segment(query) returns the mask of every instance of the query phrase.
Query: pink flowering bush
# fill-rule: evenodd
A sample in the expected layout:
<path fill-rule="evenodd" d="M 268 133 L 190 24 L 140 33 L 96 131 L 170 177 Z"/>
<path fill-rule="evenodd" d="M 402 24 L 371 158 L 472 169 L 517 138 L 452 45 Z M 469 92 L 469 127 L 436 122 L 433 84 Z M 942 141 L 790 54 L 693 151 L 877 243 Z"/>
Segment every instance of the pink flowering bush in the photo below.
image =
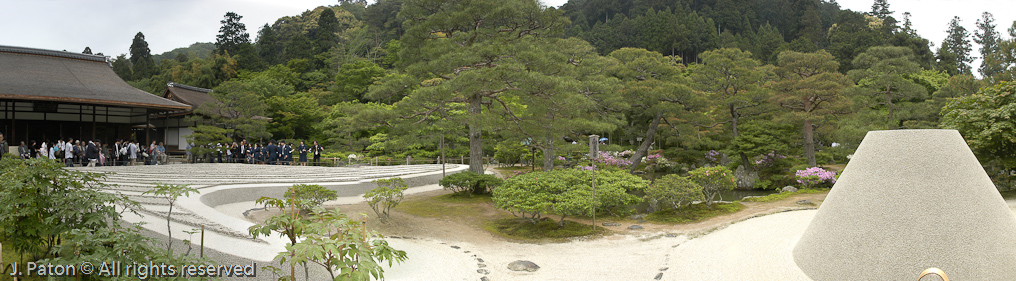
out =
<path fill-rule="evenodd" d="M 786 158 L 785 155 L 778 154 L 774 152 L 771 152 L 767 154 L 761 154 L 758 156 L 756 156 L 754 162 L 757 168 L 764 168 L 772 166 L 777 160 Z"/>
<path fill-rule="evenodd" d="M 718 164 L 722 157 L 722 156 L 721 152 L 715 150 L 711 150 L 707 152 L 706 152 L 704 156 L 704 157 L 707 162 L 707 163 L 714 164 Z"/>
<path fill-rule="evenodd" d="M 614 154 L 602 151 L 598 152 L 598 157 L 595 161 L 599 163 L 605 164 L 621 168 L 626 168 L 633 163 L 632 162 L 620 155 L 615 156 Z"/>
<path fill-rule="evenodd" d="M 797 170 L 795 175 L 798 183 L 802 185 L 803 188 L 811 188 L 826 184 L 831 185 L 835 183 L 835 178 L 836 172 L 828 171 L 818 167 L 812 167 L 804 170 Z"/>

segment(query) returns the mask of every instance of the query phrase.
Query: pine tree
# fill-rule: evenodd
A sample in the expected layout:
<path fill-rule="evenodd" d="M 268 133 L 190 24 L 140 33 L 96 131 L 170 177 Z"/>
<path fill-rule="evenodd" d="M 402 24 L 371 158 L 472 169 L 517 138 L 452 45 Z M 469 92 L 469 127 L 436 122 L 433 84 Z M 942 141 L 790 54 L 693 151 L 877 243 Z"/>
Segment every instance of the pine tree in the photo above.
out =
<path fill-rule="evenodd" d="M 324 9 L 321 13 L 318 20 L 318 28 L 314 38 L 315 44 L 314 49 L 314 53 L 321 53 L 326 52 L 333 46 L 335 46 L 338 41 L 338 37 L 335 35 L 335 31 L 339 24 L 332 9 Z"/>
<path fill-rule="evenodd" d="M 296 33 L 285 46 L 284 50 L 285 56 L 285 60 L 287 61 L 292 59 L 309 58 L 313 56 L 312 52 L 313 48 L 311 41 L 302 33 Z"/>
<path fill-rule="evenodd" d="M 814 5 L 809 5 L 807 7 L 802 15 L 798 31 L 798 36 L 806 39 L 812 42 L 822 42 L 824 38 L 824 30 L 822 27 L 822 23 L 819 14 Z"/>
<path fill-rule="evenodd" d="M 875 17 L 883 20 L 890 17 L 894 12 L 889 10 L 889 5 L 886 0 L 875 0 L 872 6 L 872 10 L 870 14 Z"/>
<path fill-rule="evenodd" d="M 233 12 L 228 12 L 224 15 L 224 19 L 220 22 L 222 25 L 216 38 L 215 47 L 216 45 L 216 54 L 222 54 L 227 51 L 230 55 L 236 54 L 242 44 L 251 44 L 250 39 L 244 24 L 240 22 L 243 17 Z"/>
<path fill-rule="evenodd" d="M 133 73 L 130 80 L 138 80 L 149 77 L 155 72 L 155 65 L 143 33 L 139 31 L 134 38 L 130 50 L 130 60 L 132 67 L 132 71 Z"/>
<path fill-rule="evenodd" d="M 889 33 L 895 33 L 898 26 L 897 25 L 898 21 L 892 17 L 893 11 L 889 10 L 889 5 L 886 0 L 875 0 L 872 6 L 872 10 L 869 14 L 874 17 L 882 21 L 882 31 Z"/>
<path fill-rule="evenodd" d="M 982 58 L 986 58 L 993 53 L 998 51 L 1000 42 L 1001 41 L 999 32 L 995 30 L 996 26 L 994 22 L 994 18 L 992 14 L 988 12 L 984 12 L 981 19 L 978 20 L 976 24 L 977 28 L 974 35 L 974 41 L 982 46 L 979 51 Z M 982 77 L 990 77 L 999 71 L 1002 66 L 992 65 L 993 63 L 986 59 L 982 61 L 979 71 L 982 75 Z"/>
<path fill-rule="evenodd" d="M 911 13 L 909 12 L 904 12 L 904 21 L 902 29 L 902 32 L 912 35 L 916 35 L 916 30 L 913 29 L 912 24 L 911 17 Z"/>
<path fill-rule="evenodd" d="M 277 35 L 273 28 L 266 23 L 258 32 L 256 47 L 258 53 L 265 62 L 270 65 L 278 64 L 280 61 L 281 52 L 282 48 Z"/>
<path fill-rule="evenodd" d="M 938 56 L 940 67 L 951 75 L 962 74 L 971 74 L 971 66 L 968 64 L 974 60 L 969 54 L 972 48 L 969 39 L 969 33 L 965 28 L 960 25 L 960 19 L 957 15 L 950 22 L 947 32 L 947 36 L 944 40 L 940 49 Z"/>

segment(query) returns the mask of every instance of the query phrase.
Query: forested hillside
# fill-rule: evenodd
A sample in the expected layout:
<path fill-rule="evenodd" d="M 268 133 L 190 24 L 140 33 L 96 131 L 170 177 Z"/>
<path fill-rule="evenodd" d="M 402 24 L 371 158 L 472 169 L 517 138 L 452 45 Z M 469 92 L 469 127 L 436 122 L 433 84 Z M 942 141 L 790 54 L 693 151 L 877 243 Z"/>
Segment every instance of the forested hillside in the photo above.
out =
<path fill-rule="evenodd" d="M 978 20 L 978 30 L 965 30 L 954 17 L 945 41 L 932 44 L 914 31 L 907 14 L 901 19 L 892 17 L 891 2 L 875 0 L 870 11 L 842 10 L 834 0 L 571 0 L 559 9 L 544 7 L 534 0 L 381 0 L 369 5 L 360 0 L 314 9 L 251 29 L 239 22 L 243 15 L 225 14 L 213 45 L 197 44 L 153 57 L 141 31 L 135 36 L 130 54 L 117 56 L 113 70 L 134 86 L 159 95 L 168 81 L 214 89 L 213 95 L 223 103 L 203 106 L 198 134 L 218 134 L 230 138 L 320 140 L 334 150 L 388 157 L 437 157 L 443 143 L 448 156 L 490 157 L 517 162 L 521 154 L 535 150 L 545 170 L 562 163 L 555 156 L 573 157 L 583 150 L 569 144 L 594 133 L 608 138 L 607 150 L 633 149 L 632 170 L 647 155 L 656 150 L 681 167 L 704 164 L 702 156 L 713 149 L 729 156 L 732 168 L 765 172 L 767 155 L 790 155 L 788 166 L 842 163 L 868 130 L 956 127 L 972 142 L 980 157 L 1015 152 L 1014 145 L 997 141 L 1016 139 L 1010 119 L 979 113 L 998 111 L 974 100 L 1004 93 L 1016 64 L 1016 25 L 1000 33 L 1012 23 L 996 23 L 988 11 Z M 1001 169 L 1012 168 L 1014 160 L 991 157 L 981 160 Z M 975 46 L 985 55 L 982 65 L 970 65 Z M 762 179 L 758 187 L 775 186 L 780 179 Z M 230 111 L 229 119 L 216 112 Z"/>

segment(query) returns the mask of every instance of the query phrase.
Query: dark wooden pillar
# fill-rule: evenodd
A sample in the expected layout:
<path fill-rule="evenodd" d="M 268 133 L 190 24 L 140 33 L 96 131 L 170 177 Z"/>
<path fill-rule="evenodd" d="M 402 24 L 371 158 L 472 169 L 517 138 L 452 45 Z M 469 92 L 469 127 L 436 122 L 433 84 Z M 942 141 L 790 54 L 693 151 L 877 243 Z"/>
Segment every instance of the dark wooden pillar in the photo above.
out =
<path fill-rule="evenodd" d="M 144 126 L 145 134 L 145 140 L 144 145 L 148 145 L 151 142 L 149 134 L 150 128 L 148 127 L 152 124 L 150 124 L 150 118 L 149 111 L 150 110 L 146 109 L 144 110 L 145 114 L 145 118 L 146 117 Z"/>
<path fill-rule="evenodd" d="M 94 105 L 91 106 L 92 110 L 92 126 L 91 139 L 94 140 L 96 139 L 96 118 L 97 120 L 96 113 L 96 106 Z"/>

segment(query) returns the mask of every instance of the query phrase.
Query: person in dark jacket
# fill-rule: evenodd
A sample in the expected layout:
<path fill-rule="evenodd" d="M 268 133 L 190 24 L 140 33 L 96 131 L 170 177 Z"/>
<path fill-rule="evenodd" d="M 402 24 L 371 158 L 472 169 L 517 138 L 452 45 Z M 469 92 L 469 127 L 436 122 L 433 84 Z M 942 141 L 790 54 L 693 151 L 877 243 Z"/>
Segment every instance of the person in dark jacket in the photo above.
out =
<path fill-rule="evenodd" d="M 0 158 L 3 158 L 3 155 L 9 153 L 9 146 L 7 142 L 4 138 L 4 136 L 1 132 L 0 134 Z"/>
<path fill-rule="evenodd" d="M 299 157 L 300 165 L 303 166 L 307 166 L 308 159 L 307 158 L 307 154 L 309 150 L 309 148 L 305 143 L 304 141 L 301 141 L 299 146 L 298 146 L 297 150 L 299 153 Z"/>
<path fill-rule="evenodd" d="M 315 140 L 311 149 L 313 156 L 313 161 L 315 166 L 319 165 L 321 154 L 323 151 L 323 147 L 316 141 Z"/>
<path fill-rule="evenodd" d="M 85 157 L 88 162 L 87 167 L 94 167 L 99 160 L 99 151 L 94 141 L 89 141 L 85 149 Z"/>
<path fill-rule="evenodd" d="M 269 141 L 269 143 L 267 147 L 267 151 L 268 161 L 270 165 L 274 165 L 277 163 L 279 155 L 279 149 L 277 145 L 276 145 L 274 141 Z"/>
<path fill-rule="evenodd" d="M 23 159 L 30 159 L 30 148 L 26 145 L 24 141 L 20 141 L 19 152 L 19 156 Z"/>

